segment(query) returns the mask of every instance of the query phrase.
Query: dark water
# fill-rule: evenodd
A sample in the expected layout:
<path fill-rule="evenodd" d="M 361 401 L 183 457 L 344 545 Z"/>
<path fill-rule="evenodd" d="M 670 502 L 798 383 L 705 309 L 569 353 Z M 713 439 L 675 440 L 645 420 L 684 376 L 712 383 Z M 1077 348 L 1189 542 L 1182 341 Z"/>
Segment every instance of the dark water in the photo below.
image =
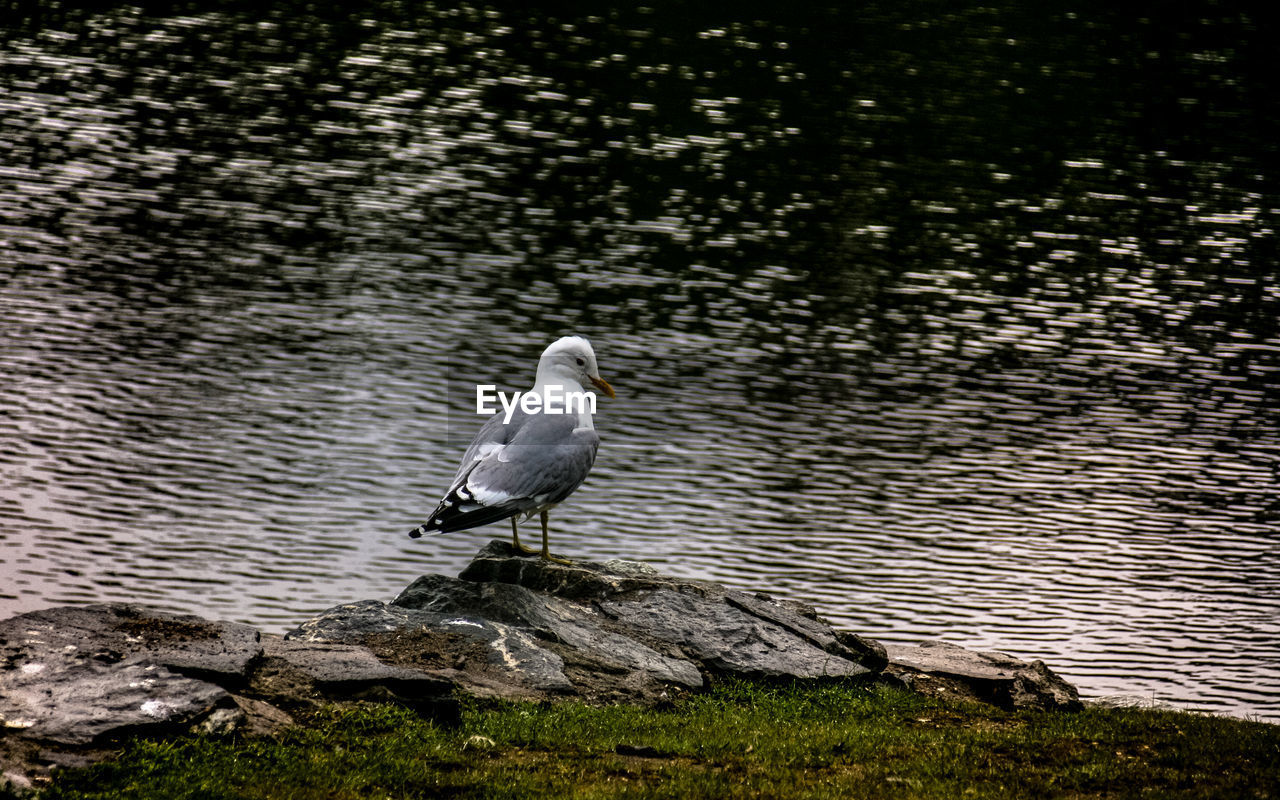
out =
<path fill-rule="evenodd" d="M 475 424 L 473 384 L 525 389 L 544 345 L 567 331 L 587 334 L 620 398 L 600 407 L 601 454 L 588 484 L 552 516 L 555 549 L 571 556 L 644 558 L 662 570 L 810 600 L 838 624 L 889 642 L 936 638 L 1045 660 L 1092 696 L 1116 693 L 1280 721 L 1280 280 L 1276 255 L 1278 104 L 1270 76 L 1273 23 L 1209 1 L 1140 19 L 1104 5 L 905 3 L 839 8 L 636 9 L 550 16 L 464 5 L 347 4 L 327 17 L 301 4 L 163 13 L 102 3 L 93 11 L 7 12 L 0 77 L 0 616 L 60 603 L 129 599 L 280 630 L 341 601 L 388 597 L 421 572 L 454 572 L 502 526 L 416 542 L 403 535 L 435 505 Z"/>

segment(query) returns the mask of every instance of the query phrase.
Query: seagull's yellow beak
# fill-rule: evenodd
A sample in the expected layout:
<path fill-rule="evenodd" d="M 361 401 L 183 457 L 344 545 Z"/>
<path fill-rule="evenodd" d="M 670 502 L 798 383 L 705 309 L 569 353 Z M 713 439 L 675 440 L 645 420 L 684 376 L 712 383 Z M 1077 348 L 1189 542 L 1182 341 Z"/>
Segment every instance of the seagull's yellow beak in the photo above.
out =
<path fill-rule="evenodd" d="M 610 398 L 616 398 L 616 394 L 611 385 L 601 378 L 593 376 L 587 376 L 593 385 L 601 392 Z"/>

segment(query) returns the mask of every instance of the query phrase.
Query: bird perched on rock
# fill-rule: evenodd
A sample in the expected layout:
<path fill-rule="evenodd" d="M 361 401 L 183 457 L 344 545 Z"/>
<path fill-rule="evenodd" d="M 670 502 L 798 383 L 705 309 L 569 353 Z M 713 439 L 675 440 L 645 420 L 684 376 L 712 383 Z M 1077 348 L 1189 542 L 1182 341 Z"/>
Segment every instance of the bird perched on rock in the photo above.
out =
<path fill-rule="evenodd" d="M 505 413 L 499 412 L 483 424 L 466 451 L 452 483 L 430 518 L 408 534 L 412 537 L 463 530 L 511 518 L 513 544 L 517 551 L 528 554 L 539 553 L 543 559 L 569 563 L 550 555 L 548 540 L 548 511 L 582 485 L 594 462 L 600 441 L 592 421 L 595 396 L 583 387 L 590 385 L 612 399 L 616 396 L 612 387 L 600 376 L 591 343 L 581 336 L 565 336 L 548 346 L 539 359 L 534 388 L 509 402 L 502 400 Z M 518 537 L 517 517 L 528 519 L 539 513 L 542 527 L 542 550 L 523 548 Z"/>

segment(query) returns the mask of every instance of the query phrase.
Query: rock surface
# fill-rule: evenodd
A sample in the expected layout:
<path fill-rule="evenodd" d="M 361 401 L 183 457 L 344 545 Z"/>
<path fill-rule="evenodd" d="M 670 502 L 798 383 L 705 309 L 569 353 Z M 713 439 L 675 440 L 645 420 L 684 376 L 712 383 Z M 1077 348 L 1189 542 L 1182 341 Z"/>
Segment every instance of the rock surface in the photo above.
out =
<path fill-rule="evenodd" d="M 885 664 L 883 649 L 858 637 L 838 635 L 807 606 L 731 590 L 713 583 L 671 579 L 635 562 L 561 564 L 517 556 L 505 541 L 488 544 L 457 579 L 433 574 L 419 578 L 389 604 L 368 601 L 333 608 L 286 635 L 287 640 L 360 644 L 387 661 L 408 667 L 446 669 L 469 692 L 510 697 L 578 697 L 590 700 L 653 701 L 669 689 L 696 690 L 717 677 L 834 679 L 874 677 Z"/>
<path fill-rule="evenodd" d="M 247 626 L 173 614 L 128 603 L 47 609 L 0 621 L 0 773 L 39 781 L 39 765 L 73 764 L 109 751 L 123 737 L 136 733 L 270 734 L 292 723 L 293 715 L 324 702 L 366 701 L 397 702 L 446 721 L 458 715 L 457 692 L 496 697 L 656 703 L 727 677 L 775 680 L 888 680 L 923 692 L 975 699 L 1006 707 L 1078 707 L 1077 692 L 1042 664 L 936 643 L 916 647 L 886 646 L 831 627 L 807 605 L 724 588 L 714 583 L 668 578 L 637 562 L 558 564 L 516 554 L 505 541 L 488 544 L 457 579 L 433 574 L 419 578 L 390 603 L 371 600 L 334 607 L 281 637 L 259 633 Z"/>
<path fill-rule="evenodd" d="M 1082 706 L 1076 689 L 1054 673 L 1041 661 L 1026 663 L 1002 653 L 971 651 L 946 642 L 929 642 L 918 646 L 886 645 L 890 663 L 885 673 L 902 681 L 908 688 L 933 696 L 947 696 L 989 703 L 1005 709 L 1024 708 L 1045 708 L 1076 709 Z"/>
<path fill-rule="evenodd" d="M 146 610 L 141 606 L 116 604 L 47 609 L 0 622 L 0 725 L 9 730 L 19 730 L 28 738 L 60 744 L 85 745 L 116 734 L 189 726 L 218 708 L 235 705 L 227 691 L 212 681 L 241 675 L 260 651 L 259 634 L 250 627 Z"/>

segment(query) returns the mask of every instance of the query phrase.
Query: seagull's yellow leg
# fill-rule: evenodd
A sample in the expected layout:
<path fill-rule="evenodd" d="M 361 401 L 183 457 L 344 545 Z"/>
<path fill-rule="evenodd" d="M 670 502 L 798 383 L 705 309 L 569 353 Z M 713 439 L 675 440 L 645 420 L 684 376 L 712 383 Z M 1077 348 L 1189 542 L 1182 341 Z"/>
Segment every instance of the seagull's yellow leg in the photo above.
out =
<path fill-rule="evenodd" d="M 548 512 L 544 509 L 540 515 L 542 527 L 542 543 L 541 558 L 553 562 L 568 565 L 572 565 L 571 561 L 553 556 L 549 551 L 548 526 Z"/>
<path fill-rule="evenodd" d="M 530 548 L 525 548 L 521 543 L 518 536 L 517 527 L 517 517 L 512 515 L 511 519 L 513 547 L 517 552 L 528 555 L 532 555 L 538 553 L 538 551 Z"/>

